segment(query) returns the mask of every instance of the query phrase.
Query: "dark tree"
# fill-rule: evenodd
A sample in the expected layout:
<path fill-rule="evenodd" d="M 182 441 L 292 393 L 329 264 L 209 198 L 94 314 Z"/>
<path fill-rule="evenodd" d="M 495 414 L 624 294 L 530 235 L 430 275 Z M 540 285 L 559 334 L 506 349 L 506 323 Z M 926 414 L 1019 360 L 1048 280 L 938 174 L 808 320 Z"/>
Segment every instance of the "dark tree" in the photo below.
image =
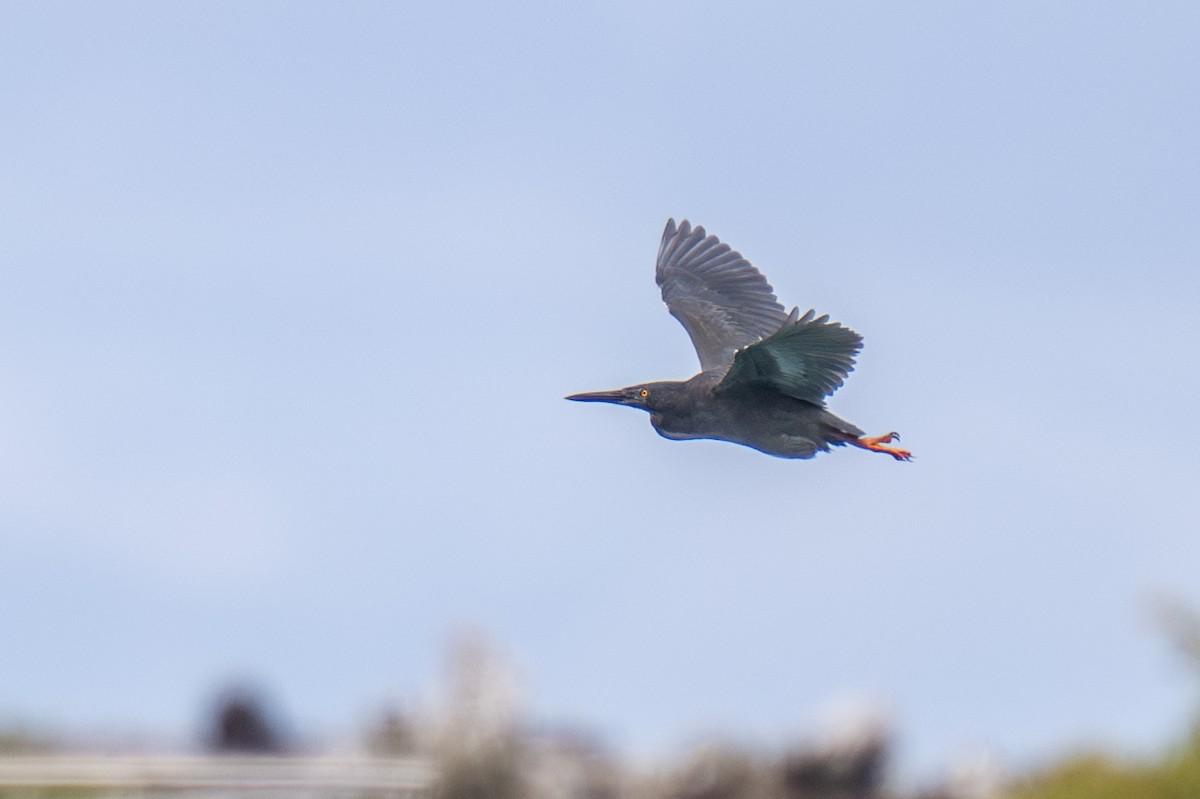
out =
<path fill-rule="evenodd" d="M 283 748 L 283 737 L 276 722 L 268 711 L 264 702 L 256 692 L 240 688 L 225 692 L 215 703 L 213 723 L 209 741 L 212 750 L 220 752 L 265 753 L 280 752 Z"/>

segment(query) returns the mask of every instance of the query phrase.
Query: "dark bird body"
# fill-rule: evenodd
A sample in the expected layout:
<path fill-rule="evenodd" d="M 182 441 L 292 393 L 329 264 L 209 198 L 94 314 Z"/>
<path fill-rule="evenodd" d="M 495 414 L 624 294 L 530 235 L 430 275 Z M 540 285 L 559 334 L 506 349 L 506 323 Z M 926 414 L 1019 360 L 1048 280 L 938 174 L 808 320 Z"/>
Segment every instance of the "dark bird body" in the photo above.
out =
<path fill-rule="evenodd" d="M 685 326 L 700 358 L 702 371 L 687 381 L 656 381 L 611 391 L 571 395 L 567 399 L 621 404 L 649 411 L 654 429 L 669 440 L 714 439 L 745 445 L 780 458 L 809 458 L 834 446 L 849 444 L 909 461 L 911 453 L 886 445 L 899 437 L 894 433 L 867 438 L 863 431 L 827 410 L 823 400 L 843 384 L 863 343 L 858 333 L 811 311 L 800 317 L 797 308 L 786 314 L 763 275 L 739 254 L 699 227 L 668 220 L 656 264 L 656 278 L 669 311 Z"/>

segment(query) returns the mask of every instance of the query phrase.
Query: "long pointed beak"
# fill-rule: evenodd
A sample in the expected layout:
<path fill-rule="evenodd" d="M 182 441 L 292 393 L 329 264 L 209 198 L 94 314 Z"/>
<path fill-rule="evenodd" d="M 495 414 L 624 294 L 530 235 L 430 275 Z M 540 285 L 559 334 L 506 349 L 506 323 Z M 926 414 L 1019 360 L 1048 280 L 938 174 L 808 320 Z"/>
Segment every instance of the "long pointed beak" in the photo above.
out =
<path fill-rule="evenodd" d="M 601 402 L 619 404 L 628 404 L 630 400 L 628 394 L 623 390 L 612 390 L 608 391 L 591 392 L 575 394 L 564 397 L 568 400 L 584 402 Z"/>

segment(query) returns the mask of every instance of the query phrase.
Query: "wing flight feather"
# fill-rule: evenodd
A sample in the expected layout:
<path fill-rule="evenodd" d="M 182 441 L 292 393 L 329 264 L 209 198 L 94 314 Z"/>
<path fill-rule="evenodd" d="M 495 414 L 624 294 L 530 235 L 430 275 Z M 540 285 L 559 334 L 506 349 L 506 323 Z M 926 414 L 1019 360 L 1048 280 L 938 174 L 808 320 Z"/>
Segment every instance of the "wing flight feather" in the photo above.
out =
<path fill-rule="evenodd" d="M 766 278 L 740 254 L 714 236 L 707 235 L 702 226 L 693 227 L 684 219 L 677 228 L 674 219 L 669 219 L 664 231 L 656 263 L 656 279 L 669 312 L 679 320 L 691 338 L 704 371 L 729 366 L 738 350 L 776 332 L 787 318 Z"/>

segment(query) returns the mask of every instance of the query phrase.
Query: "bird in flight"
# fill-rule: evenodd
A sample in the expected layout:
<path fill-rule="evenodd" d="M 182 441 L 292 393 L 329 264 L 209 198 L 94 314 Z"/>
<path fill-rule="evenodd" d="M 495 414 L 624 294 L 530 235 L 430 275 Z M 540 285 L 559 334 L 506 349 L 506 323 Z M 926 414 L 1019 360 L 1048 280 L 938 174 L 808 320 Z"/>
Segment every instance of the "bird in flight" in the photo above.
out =
<path fill-rule="evenodd" d="M 679 320 L 690 337 L 700 361 L 701 371 L 688 380 L 650 382 L 614 390 L 569 395 L 567 400 L 610 403 L 648 410 L 654 430 L 669 440 L 714 439 L 744 445 L 777 457 L 807 459 L 834 446 L 851 445 L 909 462 L 912 453 L 889 445 L 900 437 L 894 432 L 872 437 L 827 410 L 825 400 L 843 384 L 863 343 L 858 333 L 810 310 L 801 317 L 797 307 L 787 314 L 765 277 L 747 260 L 699 226 L 667 220 L 656 262 L 656 279 L 669 312 Z"/>

